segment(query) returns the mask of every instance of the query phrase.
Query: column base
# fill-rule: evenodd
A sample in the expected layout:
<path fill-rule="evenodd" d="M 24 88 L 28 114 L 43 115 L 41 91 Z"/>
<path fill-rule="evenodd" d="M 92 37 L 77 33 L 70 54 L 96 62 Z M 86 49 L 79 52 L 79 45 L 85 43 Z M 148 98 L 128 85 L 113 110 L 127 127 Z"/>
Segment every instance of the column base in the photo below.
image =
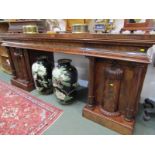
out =
<path fill-rule="evenodd" d="M 100 111 L 99 107 L 97 106 L 93 109 L 87 108 L 87 106 L 85 106 L 83 110 L 83 117 L 84 117 L 93 121 L 108 128 L 113 130 L 121 134 L 133 134 L 134 126 L 135 122 L 134 120 L 130 122 L 125 121 L 123 116 L 122 115 L 113 117 L 107 116 L 102 114 Z"/>
<path fill-rule="evenodd" d="M 28 82 L 23 80 L 15 79 L 11 79 L 11 84 L 18 87 L 27 91 L 31 91 L 35 88 L 33 83 L 32 82 Z"/>

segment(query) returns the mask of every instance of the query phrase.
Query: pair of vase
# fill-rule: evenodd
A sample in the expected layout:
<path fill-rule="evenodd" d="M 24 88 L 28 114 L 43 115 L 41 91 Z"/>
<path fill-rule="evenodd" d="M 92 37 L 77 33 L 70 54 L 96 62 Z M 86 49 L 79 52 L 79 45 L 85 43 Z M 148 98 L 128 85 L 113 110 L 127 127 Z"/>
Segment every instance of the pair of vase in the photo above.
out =
<path fill-rule="evenodd" d="M 52 63 L 47 59 L 49 58 L 45 56 L 41 56 L 32 66 L 32 73 L 36 89 L 41 93 L 44 94 L 49 94 L 53 92 L 54 89 L 54 93 L 59 100 L 61 104 L 66 104 L 73 100 L 75 96 L 77 87 L 78 74 L 77 69 L 73 66 L 71 64 L 71 60 L 69 59 L 60 59 L 58 60 L 58 64 L 56 67 L 52 68 Z"/>

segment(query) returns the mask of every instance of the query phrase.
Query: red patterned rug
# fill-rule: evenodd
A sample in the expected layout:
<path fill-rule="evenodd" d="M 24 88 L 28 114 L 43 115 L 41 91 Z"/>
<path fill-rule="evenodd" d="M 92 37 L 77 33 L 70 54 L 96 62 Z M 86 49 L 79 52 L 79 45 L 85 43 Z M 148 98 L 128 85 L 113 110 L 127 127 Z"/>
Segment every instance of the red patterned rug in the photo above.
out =
<path fill-rule="evenodd" d="M 0 81 L 0 134 L 7 135 L 34 135 L 41 134 L 59 118 L 63 111 L 45 102 L 34 97 L 28 93 L 20 89 Z"/>

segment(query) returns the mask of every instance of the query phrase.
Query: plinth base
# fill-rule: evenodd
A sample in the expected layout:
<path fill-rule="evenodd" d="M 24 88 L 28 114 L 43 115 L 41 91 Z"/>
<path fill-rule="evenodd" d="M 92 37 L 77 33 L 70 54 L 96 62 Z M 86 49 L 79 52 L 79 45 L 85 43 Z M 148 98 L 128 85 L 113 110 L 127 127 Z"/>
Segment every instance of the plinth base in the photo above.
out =
<path fill-rule="evenodd" d="M 18 87 L 27 91 L 31 91 L 35 88 L 33 83 L 27 83 L 24 81 L 16 79 L 11 79 L 11 84 Z"/>
<path fill-rule="evenodd" d="M 113 130 L 122 134 L 132 134 L 133 132 L 135 121 L 128 122 L 124 120 L 124 117 L 120 115 L 121 116 L 116 116 L 112 117 L 103 115 L 100 111 L 98 107 L 96 106 L 97 107 L 92 110 L 86 107 L 84 107 L 83 112 L 83 116 L 95 122 L 104 126 Z"/>

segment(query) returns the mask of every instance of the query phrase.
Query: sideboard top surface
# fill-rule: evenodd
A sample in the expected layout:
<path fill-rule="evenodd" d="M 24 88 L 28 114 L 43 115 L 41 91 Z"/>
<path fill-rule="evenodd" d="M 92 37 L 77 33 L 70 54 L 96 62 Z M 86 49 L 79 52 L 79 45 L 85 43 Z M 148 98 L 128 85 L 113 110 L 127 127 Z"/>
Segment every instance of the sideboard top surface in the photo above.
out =
<path fill-rule="evenodd" d="M 70 33 L 62 34 L 22 34 L 4 33 L 6 34 L 0 33 L 0 37 L 2 40 L 3 46 L 13 47 L 18 48 L 23 48 L 53 52 L 57 52 L 61 53 L 72 54 L 97 57 L 115 59 L 128 61 L 132 61 L 142 63 L 149 63 L 149 59 L 146 54 L 135 50 L 134 52 L 133 48 L 130 52 L 130 48 L 135 47 L 141 49 L 139 48 L 143 48 L 146 50 L 150 47 L 155 44 L 155 35 L 151 35 L 147 34 L 144 35 L 140 34 L 90 34 L 86 33 L 82 34 L 74 34 Z M 111 49 L 106 49 L 105 46 L 107 46 L 107 45 L 114 48 Z M 122 50 L 118 50 L 119 46 L 123 46 Z M 128 47 L 129 48 L 124 48 L 124 47 Z"/>

